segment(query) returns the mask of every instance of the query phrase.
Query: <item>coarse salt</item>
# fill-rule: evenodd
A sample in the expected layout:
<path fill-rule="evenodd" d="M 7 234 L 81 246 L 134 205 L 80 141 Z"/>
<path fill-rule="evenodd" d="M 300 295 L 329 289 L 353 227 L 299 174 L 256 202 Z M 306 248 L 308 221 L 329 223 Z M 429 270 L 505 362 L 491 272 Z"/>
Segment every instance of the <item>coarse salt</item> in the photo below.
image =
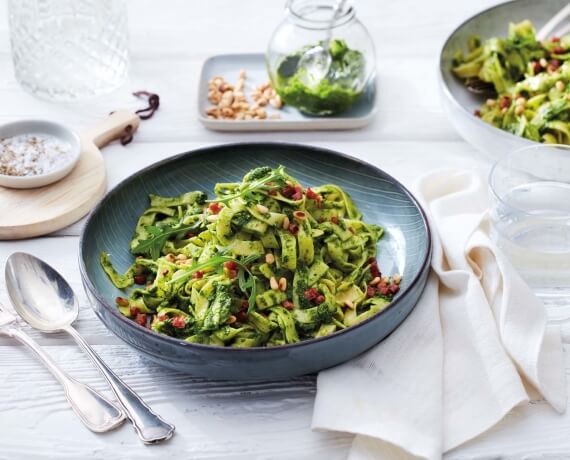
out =
<path fill-rule="evenodd" d="M 11 176 L 32 176 L 46 174 L 61 168 L 72 160 L 72 148 L 69 143 L 54 136 L 43 134 L 26 134 L 22 135 L 0 139 L 0 174 Z"/>

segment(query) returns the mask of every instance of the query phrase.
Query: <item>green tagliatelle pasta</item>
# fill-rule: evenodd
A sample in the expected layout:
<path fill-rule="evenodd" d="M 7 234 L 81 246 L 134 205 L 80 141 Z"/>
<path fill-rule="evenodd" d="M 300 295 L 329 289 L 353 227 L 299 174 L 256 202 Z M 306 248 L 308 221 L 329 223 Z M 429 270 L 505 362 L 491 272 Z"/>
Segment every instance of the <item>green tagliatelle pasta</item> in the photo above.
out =
<path fill-rule="evenodd" d="M 125 296 L 115 299 L 122 314 L 155 331 L 191 342 L 213 345 L 239 347 L 275 346 L 328 335 L 364 320 L 384 309 L 399 290 L 400 276 L 381 277 L 376 260 L 376 246 L 384 231 L 380 226 L 364 223 L 349 195 L 335 184 L 305 189 L 281 167 L 276 168 L 262 167 L 250 171 L 240 183 L 218 183 L 215 188 L 216 199 L 208 200 L 204 192 L 191 192 L 175 197 L 150 196 L 150 206 L 139 219 L 129 248 L 137 257 L 133 265 L 122 275 L 113 268 L 109 254 L 101 253 L 101 265 L 116 288 L 125 289 L 138 285 Z"/>
<path fill-rule="evenodd" d="M 469 53 L 465 55 L 460 51 L 455 56 L 452 69 L 455 75 L 465 80 L 467 86 L 481 88 L 486 86 L 497 95 L 489 98 L 475 114 L 494 126 L 530 140 L 547 143 L 570 144 L 570 35 L 555 37 L 541 42 L 536 40 L 534 27 L 528 20 L 515 24 L 510 24 L 508 38 L 491 38 L 482 43 L 478 37 L 471 37 L 468 42 Z"/>

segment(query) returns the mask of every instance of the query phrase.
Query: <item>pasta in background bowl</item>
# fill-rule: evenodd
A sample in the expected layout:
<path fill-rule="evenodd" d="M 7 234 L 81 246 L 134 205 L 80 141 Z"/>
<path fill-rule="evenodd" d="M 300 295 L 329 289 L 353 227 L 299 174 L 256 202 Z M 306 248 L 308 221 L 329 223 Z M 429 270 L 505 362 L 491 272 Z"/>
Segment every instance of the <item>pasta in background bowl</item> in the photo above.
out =
<path fill-rule="evenodd" d="M 528 139 L 520 135 L 547 142 L 550 137 L 543 138 L 544 133 L 556 135 L 556 131 L 535 132 L 530 130 L 530 123 L 521 123 L 522 116 L 528 117 L 530 113 L 516 114 L 517 107 L 515 103 L 517 98 L 513 98 L 504 119 L 491 120 L 492 114 L 485 109 L 481 113 L 487 121 L 473 115 L 490 96 L 475 94 L 467 90 L 463 81 L 454 74 L 453 69 L 458 67 L 458 51 L 463 51 L 466 56 L 469 52 L 468 44 L 473 44 L 473 37 L 478 36 L 483 42 L 494 37 L 506 37 L 511 23 L 520 25 L 518 33 L 528 35 L 524 29 L 524 21 L 530 21 L 538 31 L 542 26 L 568 3 L 564 0 L 543 0 L 539 2 L 531 0 L 514 0 L 486 9 L 463 22 L 449 35 L 441 50 L 439 66 L 439 80 L 443 106 L 451 123 L 463 138 L 483 153 L 494 159 L 499 159 L 508 152 L 534 144 L 538 141 Z M 502 110 L 502 98 L 498 98 L 496 110 Z M 553 48 L 556 44 L 548 44 L 547 49 Z M 515 25 L 510 32 L 518 32 Z M 512 132 L 496 127 L 500 125 Z M 489 121 L 494 121 L 497 126 L 493 126 Z M 486 72 L 491 77 L 493 72 Z M 526 53 L 533 57 L 532 53 Z"/>
<path fill-rule="evenodd" d="M 81 236 L 81 273 L 86 290 L 97 314 L 109 329 L 148 358 L 165 366 L 198 376 L 221 379 L 280 379 L 315 372 L 350 359 L 382 340 L 406 318 L 419 298 L 427 278 L 431 248 L 428 224 L 421 209 L 411 194 L 398 182 L 373 166 L 332 151 L 291 144 L 266 143 L 225 145 L 201 149 L 171 158 L 138 172 L 114 188 L 92 213 Z M 359 309 L 344 308 L 335 318 L 323 314 L 326 307 L 335 312 L 344 302 L 341 275 L 349 279 L 351 270 L 320 266 L 328 274 L 302 291 L 323 295 L 323 299 L 307 295 L 301 314 L 319 311 L 319 323 L 306 325 L 298 314 L 291 283 L 297 283 L 304 264 L 277 268 L 278 264 L 289 264 L 289 255 L 284 259 L 280 247 L 268 252 L 250 234 L 265 235 L 267 227 L 259 224 L 265 219 L 282 219 L 289 212 L 292 224 L 314 229 L 315 247 L 320 247 L 319 225 L 327 225 L 316 203 L 315 195 L 325 196 L 326 189 L 316 187 L 332 183 L 351 196 L 355 207 L 345 217 L 367 244 L 367 252 L 354 251 L 351 264 L 366 258 L 365 268 L 369 270 L 369 258 L 377 249 L 378 265 L 384 274 L 402 274 L 394 301 L 378 293 L 361 299 L 365 288 L 372 280 L 368 273 L 361 274 L 345 286 L 355 286 L 347 305 L 354 299 Z M 238 223 L 250 227 L 236 229 L 248 243 L 236 249 L 230 240 L 224 242 L 227 247 L 216 254 L 201 258 L 197 237 L 211 238 L 206 232 L 216 232 L 220 219 L 210 216 L 241 212 L 242 201 L 223 198 L 235 194 L 247 173 L 267 164 L 266 172 L 286 171 L 285 184 L 315 193 L 303 209 L 312 215 L 310 224 L 294 216 L 290 201 L 302 203 L 293 196 L 277 205 L 274 199 L 266 196 L 261 203 L 250 203 L 257 218 Z M 137 223 L 149 205 L 148 194 L 164 197 L 182 196 L 193 190 L 207 192 L 210 202 L 204 202 L 188 214 L 187 225 L 202 219 L 202 231 L 182 235 L 160 254 L 143 253 L 140 265 L 161 263 L 160 270 L 136 271 L 135 258 L 129 249 L 140 245 L 141 238 L 130 246 Z M 131 301 L 139 300 L 110 283 L 109 275 L 147 276 L 138 288 L 154 296 L 158 287 L 157 278 L 164 277 L 167 284 L 175 277 L 165 271 L 169 266 L 187 283 L 189 299 L 195 284 L 194 295 L 202 293 L 214 303 L 219 290 L 229 295 L 226 306 L 200 318 L 194 310 L 189 311 L 185 294 L 169 300 L 137 322 L 137 304 L 116 305 L 117 297 Z M 275 227 L 276 239 L 286 246 L 289 239 L 298 247 L 296 256 L 312 268 L 321 256 L 307 255 L 305 244 L 296 244 L 291 232 L 282 232 Z M 376 303 L 381 306 L 348 327 L 343 327 L 344 316 L 365 312 L 362 308 Z M 248 308 L 240 309 L 239 304 L 252 295 L 249 274 L 259 277 L 258 290 Z M 219 258 L 217 267 L 204 269 L 196 265 L 213 258 Z M 259 328 L 241 313 L 245 311 L 262 323 Z M 289 287 L 270 286 L 285 277 Z M 333 264 L 330 254 L 323 254 L 321 260 Z M 200 282 L 193 281 L 196 271 L 203 271 Z M 275 255 L 275 260 L 263 261 L 267 252 Z M 335 299 L 329 288 L 341 293 L 341 297 Z M 166 307 L 181 307 L 174 314 Z M 177 204 L 167 201 L 171 208 L 175 211 Z M 150 226 L 140 228 L 159 233 Z M 211 211 L 212 202 L 221 208 Z M 272 321 L 272 329 L 263 329 Z"/>

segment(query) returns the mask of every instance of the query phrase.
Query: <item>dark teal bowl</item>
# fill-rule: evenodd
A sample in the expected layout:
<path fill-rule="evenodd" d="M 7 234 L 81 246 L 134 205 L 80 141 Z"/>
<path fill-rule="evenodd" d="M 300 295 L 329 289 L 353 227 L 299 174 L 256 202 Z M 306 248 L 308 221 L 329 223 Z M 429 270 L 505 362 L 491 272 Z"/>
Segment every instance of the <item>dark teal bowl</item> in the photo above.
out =
<path fill-rule="evenodd" d="M 145 168 L 120 183 L 98 204 L 88 219 L 80 239 L 80 268 L 85 290 L 98 316 L 111 331 L 146 357 L 161 365 L 197 376 L 219 379 L 244 380 L 262 379 L 269 380 L 288 378 L 314 372 L 337 365 L 358 355 L 384 339 L 406 318 L 417 302 L 426 284 L 431 253 L 431 239 L 427 220 L 418 202 L 398 181 L 372 165 L 336 152 L 315 147 L 278 143 L 245 143 L 209 147 L 178 155 Z M 125 270 L 134 260 L 128 249 L 136 220 L 146 207 L 148 194 L 174 195 L 191 190 L 205 190 L 211 194 L 216 182 L 239 181 L 249 169 L 262 165 L 285 165 L 289 173 L 307 186 L 328 183 L 338 184 L 349 192 L 367 221 L 384 226 L 386 233 L 377 246 L 380 269 L 387 274 L 398 272 L 404 274 L 400 293 L 384 311 L 360 324 L 328 336 L 289 345 L 264 348 L 237 349 L 194 344 L 153 332 L 120 315 L 113 300 L 122 293 L 109 282 L 98 261 L 101 251 L 108 251 L 118 270 Z"/>

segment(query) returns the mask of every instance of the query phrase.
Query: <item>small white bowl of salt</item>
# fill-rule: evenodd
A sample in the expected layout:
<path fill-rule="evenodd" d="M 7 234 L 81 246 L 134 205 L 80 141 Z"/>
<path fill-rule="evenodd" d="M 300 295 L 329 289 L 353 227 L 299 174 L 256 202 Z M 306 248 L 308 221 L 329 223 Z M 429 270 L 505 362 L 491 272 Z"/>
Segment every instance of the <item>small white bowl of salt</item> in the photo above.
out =
<path fill-rule="evenodd" d="M 80 157 L 80 139 L 74 132 L 62 125 L 51 121 L 33 120 L 26 120 L 0 125 L 0 186 L 21 189 L 42 187 L 60 180 L 72 171 Z"/>

